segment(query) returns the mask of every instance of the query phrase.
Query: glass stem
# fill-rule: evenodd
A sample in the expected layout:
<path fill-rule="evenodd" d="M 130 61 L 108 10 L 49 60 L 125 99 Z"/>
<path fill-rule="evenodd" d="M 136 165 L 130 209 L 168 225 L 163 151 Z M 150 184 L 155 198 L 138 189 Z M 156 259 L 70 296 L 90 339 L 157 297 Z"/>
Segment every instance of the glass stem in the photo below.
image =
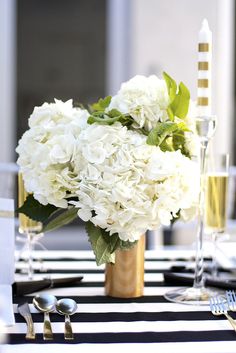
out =
<path fill-rule="evenodd" d="M 33 252 L 34 248 L 33 235 L 30 231 L 27 235 L 28 239 L 28 279 L 31 280 L 33 279 L 34 270 L 33 269 Z"/>
<path fill-rule="evenodd" d="M 205 171 L 206 157 L 206 153 L 208 142 L 202 140 L 200 150 L 200 191 L 199 196 L 198 219 L 197 239 L 196 244 L 196 264 L 195 269 L 194 282 L 193 287 L 199 289 L 204 288 L 204 281 L 203 272 L 204 268 L 203 253 L 203 242 L 204 224 L 204 220 L 205 186 Z"/>
<path fill-rule="evenodd" d="M 213 250 L 212 261 L 211 276 L 214 278 L 216 278 L 218 273 L 217 266 L 216 256 L 217 248 L 217 234 L 218 236 L 217 232 L 215 232 L 212 234 Z"/>

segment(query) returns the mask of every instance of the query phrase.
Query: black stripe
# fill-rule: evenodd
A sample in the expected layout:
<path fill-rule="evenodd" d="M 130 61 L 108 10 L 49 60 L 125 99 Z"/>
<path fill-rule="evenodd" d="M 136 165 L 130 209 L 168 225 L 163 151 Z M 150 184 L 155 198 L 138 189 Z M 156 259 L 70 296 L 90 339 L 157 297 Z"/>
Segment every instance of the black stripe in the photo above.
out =
<path fill-rule="evenodd" d="M 148 321 L 160 321 L 160 326 L 162 321 L 180 321 L 184 320 L 189 321 L 218 320 L 222 320 L 222 317 L 214 316 L 209 312 L 200 311 L 198 312 L 167 312 L 169 311 L 161 312 L 145 312 L 138 311 L 134 312 L 130 312 L 124 313 L 119 312 L 97 313 L 77 313 L 71 316 L 71 321 L 74 322 L 119 322 Z M 64 317 L 56 313 L 50 313 L 51 322 L 64 322 Z M 36 323 L 43 322 L 43 314 L 39 313 L 33 313 L 32 316 L 34 322 Z M 24 318 L 19 314 L 15 314 L 15 319 L 17 323 L 25 322 Z"/>
<path fill-rule="evenodd" d="M 104 273 L 104 270 L 102 269 L 93 269 L 89 270 L 83 269 L 67 269 L 69 270 L 61 269 L 47 269 L 46 271 L 42 271 L 35 269 L 34 268 L 34 273 L 36 274 L 40 274 L 55 273 L 55 274 L 62 273 L 66 274 L 70 273 L 72 274 L 77 273 L 75 274 L 86 273 L 91 273 L 95 274 L 100 273 Z M 16 269 L 16 273 L 25 273 L 25 270 L 20 269 Z"/>
<path fill-rule="evenodd" d="M 9 344 L 38 343 L 42 344 L 44 343 L 48 344 L 61 343 L 73 344 L 82 343 L 154 343 L 163 342 L 161 343 L 174 342 L 193 342 L 216 341 L 236 341 L 236 336 L 234 330 L 229 330 L 215 331 L 189 331 L 167 332 L 140 332 L 116 333 L 112 332 L 104 333 L 83 333 L 75 334 L 75 339 L 72 341 L 64 341 L 64 334 L 54 334 L 54 341 L 44 341 L 42 335 L 38 333 L 36 341 L 26 340 L 24 334 L 9 334 Z"/>
<path fill-rule="evenodd" d="M 103 304 L 108 304 L 114 303 L 112 304 L 127 303 L 170 303 L 163 297 L 165 296 L 157 295 L 149 296 L 145 296 L 134 298 L 117 298 L 106 296 L 101 296 L 97 295 L 99 296 L 71 296 L 69 297 L 73 299 L 79 304 L 98 304 L 96 303 Z M 13 298 L 13 300 L 14 304 L 18 304 L 24 302 L 32 303 L 33 299 L 33 296 L 27 296 L 23 297 L 17 296 Z M 57 300 L 62 298 L 66 296 L 57 296 Z"/>

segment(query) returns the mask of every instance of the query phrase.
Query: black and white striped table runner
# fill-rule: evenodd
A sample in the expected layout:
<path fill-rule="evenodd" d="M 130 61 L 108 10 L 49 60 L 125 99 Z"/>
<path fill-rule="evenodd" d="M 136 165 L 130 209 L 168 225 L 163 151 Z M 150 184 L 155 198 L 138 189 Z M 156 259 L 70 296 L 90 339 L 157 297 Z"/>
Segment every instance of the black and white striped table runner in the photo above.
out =
<path fill-rule="evenodd" d="M 78 304 L 78 312 L 71 317 L 75 339 L 69 343 L 64 340 L 64 317 L 54 313 L 50 314 L 54 335 L 54 339 L 51 343 L 43 341 L 42 335 L 43 323 L 43 315 L 37 312 L 32 305 L 33 295 L 25 296 L 24 300 L 29 301 L 37 336 L 35 342 L 25 340 L 26 326 L 24 320 L 17 312 L 17 304 L 22 301 L 22 297 L 13 297 L 16 323 L 13 327 L 8 327 L 8 345 L 5 346 L 6 352 L 38 352 L 44 346 L 50 351 L 57 346 L 56 352 L 62 351 L 66 344 L 66 352 L 72 352 L 77 351 L 72 347 L 77 347 L 79 352 L 88 352 L 94 349 L 104 352 L 114 352 L 114 347 L 123 347 L 129 349 L 144 348 L 151 352 L 194 352 L 198 348 L 198 352 L 236 352 L 236 334 L 231 328 L 230 324 L 222 317 L 214 317 L 209 310 L 209 306 L 192 306 L 167 302 L 164 297 L 164 293 L 172 288 L 164 283 L 162 273 L 174 266 L 184 266 L 191 267 L 195 265 L 191 261 L 194 253 L 190 251 L 147 251 L 145 265 L 145 291 L 143 297 L 134 299 L 121 299 L 106 297 L 104 293 L 104 267 L 97 267 L 92 252 L 88 251 L 57 251 L 37 252 L 36 254 L 39 258 L 44 257 L 43 267 L 48 269 L 49 273 L 56 277 L 70 276 L 74 274 L 84 276 L 82 282 L 72 287 L 51 289 L 46 291 L 55 295 L 59 299 L 63 297 L 69 297 L 75 299 Z M 17 273 L 25 266 L 24 261 L 19 261 L 17 265 Z M 22 278 L 21 274 L 16 274 L 17 278 Z M 41 268 L 42 264 L 38 263 L 36 267 Z M 35 277 L 41 277 L 40 272 Z"/>

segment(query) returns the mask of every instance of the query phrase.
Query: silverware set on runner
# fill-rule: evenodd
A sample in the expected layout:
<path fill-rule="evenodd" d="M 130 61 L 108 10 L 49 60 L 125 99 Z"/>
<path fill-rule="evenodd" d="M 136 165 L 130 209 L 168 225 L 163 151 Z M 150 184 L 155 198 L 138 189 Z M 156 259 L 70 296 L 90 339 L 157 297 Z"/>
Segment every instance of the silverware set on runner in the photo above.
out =
<path fill-rule="evenodd" d="M 61 315 L 65 315 L 65 321 L 64 336 L 65 340 L 73 340 L 74 338 L 70 320 L 70 315 L 72 315 L 76 312 L 77 308 L 77 303 L 72 299 L 68 298 L 64 298 L 59 300 L 53 295 L 44 293 L 36 296 L 33 299 L 33 304 L 36 309 L 40 312 L 44 313 L 43 332 L 43 340 L 53 340 L 53 333 L 49 313 L 55 311 Z M 24 318 L 26 322 L 27 326 L 26 339 L 35 339 L 36 337 L 33 320 L 31 315 L 30 308 L 28 303 L 18 304 L 18 311 Z"/>
<path fill-rule="evenodd" d="M 236 311 L 236 295 L 234 291 L 232 290 L 228 290 L 230 291 L 226 291 L 226 297 L 222 296 L 218 295 L 218 296 L 211 297 L 209 303 L 212 314 L 217 316 L 220 315 L 224 315 L 228 320 L 235 331 L 236 331 L 236 320 L 233 319 L 229 314 L 230 310 L 231 312 Z"/>

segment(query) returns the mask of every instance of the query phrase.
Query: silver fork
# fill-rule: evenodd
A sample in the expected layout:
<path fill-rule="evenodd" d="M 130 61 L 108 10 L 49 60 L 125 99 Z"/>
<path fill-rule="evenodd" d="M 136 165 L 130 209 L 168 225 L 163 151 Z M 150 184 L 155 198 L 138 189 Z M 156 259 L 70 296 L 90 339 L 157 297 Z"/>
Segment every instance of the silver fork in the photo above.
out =
<path fill-rule="evenodd" d="M 233 290 L 230 290 L 226 291 L 226 296 L 228 307 L 229 310 L 232 311 L 236 311 L 236 295 L 234 291 Z"/>
<path fill-rule="evenodd" d="M 228 320 L 232 326 L 235 331 L 236 331 L 236 322 L 231 317 L 228 313 L 226 306 L 223 300 L 218 296 L 214 297 L 211 297 L 210 300 L 210 306 L 211 312 L 215 315 L 224 315 Z"/>

